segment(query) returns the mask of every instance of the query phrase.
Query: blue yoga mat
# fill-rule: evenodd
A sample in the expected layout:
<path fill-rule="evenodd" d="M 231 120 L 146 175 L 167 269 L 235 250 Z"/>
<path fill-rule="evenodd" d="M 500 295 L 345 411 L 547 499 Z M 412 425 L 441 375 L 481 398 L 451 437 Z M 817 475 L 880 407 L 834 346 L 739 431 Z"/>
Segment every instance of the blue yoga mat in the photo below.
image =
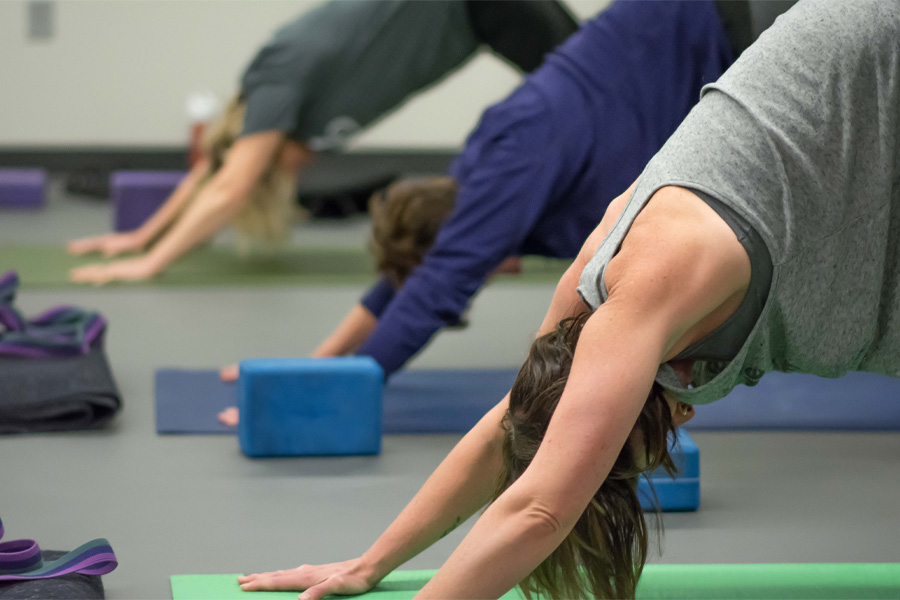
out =
<path fill-rule="evenodd" d="M 393 377 L 385 388 L 383 399 L 383 433 L 464 433 L 473 427 L 482 416 L 508 392 L 515 378 L 515 370 L 501 369 L 497 370 L 450 371 L 436 370 L 403 372 Z M 236 428 L 223 425 L 217 418 L 218 413 L 228 407 L 237 406 L 237 385 L 221 382 L 216 371 L 164 369 L 157 371 L 155 383 L 157 434 L 235 434 Z"/>
<path fill-rule="evenodd" d="M 383 400 L 383 432 L 391 434 L 404 433 L 460 433 L 468 431 L 510 389 L 516 373 L 510 370 L 482 370 L 478 371 L 412 371 L 396 375 L 385 388 Z M 217 419 L 217 413 L 228 407 L 237 405 L 237 384 L 225 384 L 219 380 L 217 372 L 164 369 L 156 373 L 157 432 L 161 434 L 235 434 L 237 429 L 223 425 Z M 696 511 L 700 502 L 699 449 L 687 432 L 679 431 L 672 455 L 679 475 L 675 480 L 662 471 L 652 474 L 652 489 L 646 478 L 639 481 L 638 495 L 644 508 L 668 511 Z"/>
<path fill-rule="evenodd" d="M 692 431 L 715 430 L 805 430 L 900 431 L 900 380 L 866 373 L 851 373 L 840 379 L 826 379 L 800 374 L 769 373 L 756 387 L 739 386 L 727 398 L 697 408 L 695 417 L 685 426 Z M 492 370 L 429 370 L 401 372 L 391 379 L 384 392 L 384 433 L 463 433 L 472 427 L 509 389 L 515 377 L 514 369 Z M 215 418 L 222 409 L 236 405 L 236 385 L 221 383 L 215 370 L 199 371 L 164 369 L 156 373 L 157 432 L 161 434 L 202 434 L 235 433 L 235 429 L 223 425 Z"/>

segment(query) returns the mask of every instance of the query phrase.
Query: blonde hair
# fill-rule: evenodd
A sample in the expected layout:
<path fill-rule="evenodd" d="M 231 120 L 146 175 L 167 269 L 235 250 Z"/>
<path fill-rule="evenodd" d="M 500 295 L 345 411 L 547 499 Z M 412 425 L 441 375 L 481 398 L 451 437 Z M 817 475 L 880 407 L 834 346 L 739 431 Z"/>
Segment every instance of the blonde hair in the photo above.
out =
<path fill-rule="evenodd" d="M 233 224 L 238 234 L 238 249 L 243 253 L 256 248 L 270 251 L 279 249 L 287 241 L 291 223 L 304 215 L 296 202 L 296 177 L 278 168 L 274 161 L 249 193 L 248 201 L 235 218 Z M 211 165 L 206 175 L 197 185 L 195 195 L 210 181 L 224 164 L 228 151 L 242 133 L 246 104 L 238 97 L 234 97 L 228 104 L 223 114 L 209 129 L 204 141 L 204 152 Z"/>

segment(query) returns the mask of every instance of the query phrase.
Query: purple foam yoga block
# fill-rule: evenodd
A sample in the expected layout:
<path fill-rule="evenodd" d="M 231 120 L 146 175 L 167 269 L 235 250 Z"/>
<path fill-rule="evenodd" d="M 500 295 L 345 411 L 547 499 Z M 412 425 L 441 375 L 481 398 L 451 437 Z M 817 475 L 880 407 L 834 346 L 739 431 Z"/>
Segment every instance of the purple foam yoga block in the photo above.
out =
<path fill-rule="evenodd" d="M 112 174 L 110 180 L 110 191 L 113 204 L 113 226 L 115 231 L 130 231 L 139 227 L 164 203 L 184 177 L 186 172 L 178 171 L 117 171 Z"/>
<path fill-rule="evenodd" d="M 0 169 L 0 207 L 29 208 L 41 208 L 44 204 L 47 181 L 47 173 L 40 169 Z"/>

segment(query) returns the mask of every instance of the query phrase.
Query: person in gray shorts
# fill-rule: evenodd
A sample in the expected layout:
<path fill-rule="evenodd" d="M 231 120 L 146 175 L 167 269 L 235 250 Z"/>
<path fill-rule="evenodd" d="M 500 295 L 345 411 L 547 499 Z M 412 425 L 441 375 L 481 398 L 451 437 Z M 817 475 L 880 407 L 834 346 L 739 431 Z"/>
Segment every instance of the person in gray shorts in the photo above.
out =
<path fill-rule="evenodd" d="M 524 0 L 458 1 L 368 0 L 325 2 L 279 29 L 248 65 L 241 80 L 240 91 L 206 141 L 204 159 L 197 162 L 166 203 L 138 230 L 73 241 L 67 247 L 73 255 L 99 251 L 107 257 L 150 249 L 141 257 L 74 269 L 71 274 L 72 280 L 95 283 L 146 279 L 166 269 L 173 261 L 233 221 L 243 240 L 276 245 L 287 237 L 295 203 L 297 175 L 318 153 L 342 146 L 352 135 L 457 69 L 485 45 L 522 73 L 537 69 L 544 55 L 576 31 L 579 25 L 559 0 L 533 2 Z"/>
<path fill-rule="evenodd" d="M 421 598 L 496 598 L 517 584 L 542 597 L 633 597 L 647 552 L 648 534 L 634 487 L 641 472 L 672 465 L 665 436 L 693 416 L 694 406 L 721 399 L 737 384 L 753 384 L 768 371 L 796 371 L 834 378 L 854 369 L 900 377 L 900 4 L 894 0 L 802 0 L 761 36 L 717 83 L 706 86 L 700 102 L 630 188 L 615 200 L 559 284 L 530 353 L 512 389 L 457 446 L 385 534 L 360 559 L 238 579 L 246 589 L 311 589 L 301 597 L 318 600 L 321 591 L 361 591 L 485 505 L 490 504 L 449 560 L 419 594 Z"/>

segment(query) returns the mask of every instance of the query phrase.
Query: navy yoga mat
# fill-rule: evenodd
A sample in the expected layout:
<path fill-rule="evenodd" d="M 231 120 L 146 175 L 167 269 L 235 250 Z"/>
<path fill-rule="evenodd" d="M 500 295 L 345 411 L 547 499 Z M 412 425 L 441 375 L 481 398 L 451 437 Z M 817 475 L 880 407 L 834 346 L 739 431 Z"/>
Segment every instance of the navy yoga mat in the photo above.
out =
<path fill-rule="evenodd" d="M 514 381 L 515 371 L 502 369 L 498 370 L 456 371 L 412 371 L 400 373 L 393 377 L 385 388 L 383 402 L 383 433 L 462 433 L 467 431 L 494 405 L 504 396 Z M 157 371 L 155 384 L 157 432 L 161 434 L 199 434 L 236 433 L 236 428 L 225 426 L 218 421 L 216 414 L 228 407 L 237 406 L 237 385 L 220 382 L 217 371 L 163 369 Z"/>
<path fill-rule="evenodd" d="M 383 433 L 459 433 L 467 431 L 510 389 L 516 372 L 508 370 L 483 371 L 412 371 L 396 375 L 384 389 L 383 406 Z M 227 407 L 237 405 L 237 385 L 222 383 L 215 371 L 169 370 L 159 370 L 156 375 L 157 433 L 235 433 L 237 429 L 221 424 L 217 419 L 217 413 Z M 680 476 L 674 480 L 662 471 L 652 474 L 653 487 L 644 479 L 640 479 L 638 494 L 644 509 L 659 508 L 666 511 L 694 511 L 700 504 L 699 450 L 689 435 L 681 430 L 672 454 Z"/>
<path fill-rule="evenodd" d="M 900 380 L 866 373 L 851 373 L 840 379 L 826 379 L 800 374 L 769 373 L 756 387 L 739 386 L 727 398 L 697 408 L 695 417 L 686 427 L 690 430 L 817 430 L 900 431 Z M 514 369 L 492 370 L 430 370 L 401 372 L 393 377 L 385 389 L 384 404 L 384 433 L 462 433 L 471 428 L 509 389 L 515 377 Z M 220 383 L 217 372 L 164 369 L 156 373 L 157 432 L 161 434 L 189 434 L 234 433 L 235 429 L 219 424 L 216 414 L 228 406 L 236 406 L 236 385 Z"/>

